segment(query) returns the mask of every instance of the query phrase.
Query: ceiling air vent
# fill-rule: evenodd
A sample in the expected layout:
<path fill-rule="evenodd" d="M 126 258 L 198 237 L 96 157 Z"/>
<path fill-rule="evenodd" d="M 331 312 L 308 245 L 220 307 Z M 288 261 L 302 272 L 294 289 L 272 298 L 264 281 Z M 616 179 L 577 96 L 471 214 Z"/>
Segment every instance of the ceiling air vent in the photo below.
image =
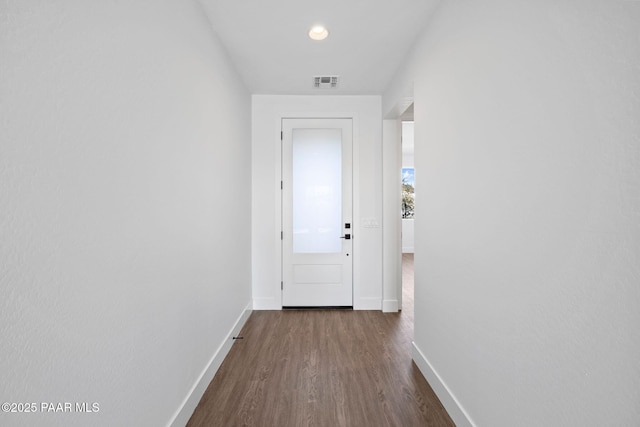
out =
<path fill-rule="evenodd" d="M 313 87 L 316 89 L 334 89 L 338 87 L 338 76 L 315 76 L 313 79 Z"/>

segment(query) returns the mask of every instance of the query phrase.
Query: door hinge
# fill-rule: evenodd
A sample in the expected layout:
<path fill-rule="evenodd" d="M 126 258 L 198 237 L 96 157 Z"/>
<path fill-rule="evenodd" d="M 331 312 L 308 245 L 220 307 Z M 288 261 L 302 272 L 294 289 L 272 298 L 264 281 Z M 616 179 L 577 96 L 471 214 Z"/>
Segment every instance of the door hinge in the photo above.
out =
<path fill-rule="evenodd" d="M 283 231 L 281 231 L 281 240 L 283 240 Z"/>
<path fill-rule="evenodd" d="M 283 290 L 283 281 L 281 281 L 281 290 Z"/>
<path fill-rule="evenodd" d="M 281 181 L 281 191 L 283 188 L 283 181 Z"/>
<path fill-rule="evenodd" d="M 281 142 L 283 139 L 283 133 L 281 130 Z"/>

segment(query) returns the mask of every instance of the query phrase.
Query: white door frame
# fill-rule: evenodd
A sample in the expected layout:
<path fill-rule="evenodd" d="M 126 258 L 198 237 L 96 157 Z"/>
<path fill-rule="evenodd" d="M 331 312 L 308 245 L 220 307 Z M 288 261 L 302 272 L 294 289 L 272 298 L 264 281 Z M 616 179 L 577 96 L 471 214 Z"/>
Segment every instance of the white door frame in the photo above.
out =
<path fill-rule="evenodd" d="M 400 210 L 402 188 L 401 184 L 402 152 L 401 144 L 402 124 L 402 116 L 414 102 L 413 95 L 413 88 L 411 88 L 410 95 L 401 98 L 383 120 L 383 227 L 384 231 L 383 242 L 383 312 L 396 312 L 402 308 L 402 241 L 401 237 L 402 221 Z"/>

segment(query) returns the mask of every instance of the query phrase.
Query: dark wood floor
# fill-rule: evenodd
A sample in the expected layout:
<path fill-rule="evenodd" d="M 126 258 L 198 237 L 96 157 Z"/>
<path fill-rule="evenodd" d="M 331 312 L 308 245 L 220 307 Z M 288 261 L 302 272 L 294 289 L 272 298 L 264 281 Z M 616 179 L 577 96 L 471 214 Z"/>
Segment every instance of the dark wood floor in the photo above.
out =
<path fill-rule="evenodd" d="M 379 311 L 308 310 L 304 311 L 254 311 L 242 330 L 243 340 L 236 341 L 189 421 L 188 426 L 275 426 L 279 427 L 318 426 L 455 426 L 410 357 L 413 328 L 413 301 L 412 282 L 404 286 L 404 308 L 402 313 L 385 314 Z M 412 268 L 406 267 L 410 274 L 406 281 L 412 280 Z M 402 261 L 413 263 L 411 255 Z"/>

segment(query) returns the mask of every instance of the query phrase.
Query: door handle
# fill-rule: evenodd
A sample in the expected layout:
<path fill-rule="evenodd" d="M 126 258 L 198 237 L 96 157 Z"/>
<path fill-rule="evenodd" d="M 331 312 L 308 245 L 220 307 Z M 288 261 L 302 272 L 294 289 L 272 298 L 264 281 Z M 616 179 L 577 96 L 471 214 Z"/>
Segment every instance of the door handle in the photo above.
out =
<path fill-rule="evenodd" d="M 345 235 L 340 237 L 341 239 L 350 240 L 351 238 L 351 234 L 345 234 Z"/>

